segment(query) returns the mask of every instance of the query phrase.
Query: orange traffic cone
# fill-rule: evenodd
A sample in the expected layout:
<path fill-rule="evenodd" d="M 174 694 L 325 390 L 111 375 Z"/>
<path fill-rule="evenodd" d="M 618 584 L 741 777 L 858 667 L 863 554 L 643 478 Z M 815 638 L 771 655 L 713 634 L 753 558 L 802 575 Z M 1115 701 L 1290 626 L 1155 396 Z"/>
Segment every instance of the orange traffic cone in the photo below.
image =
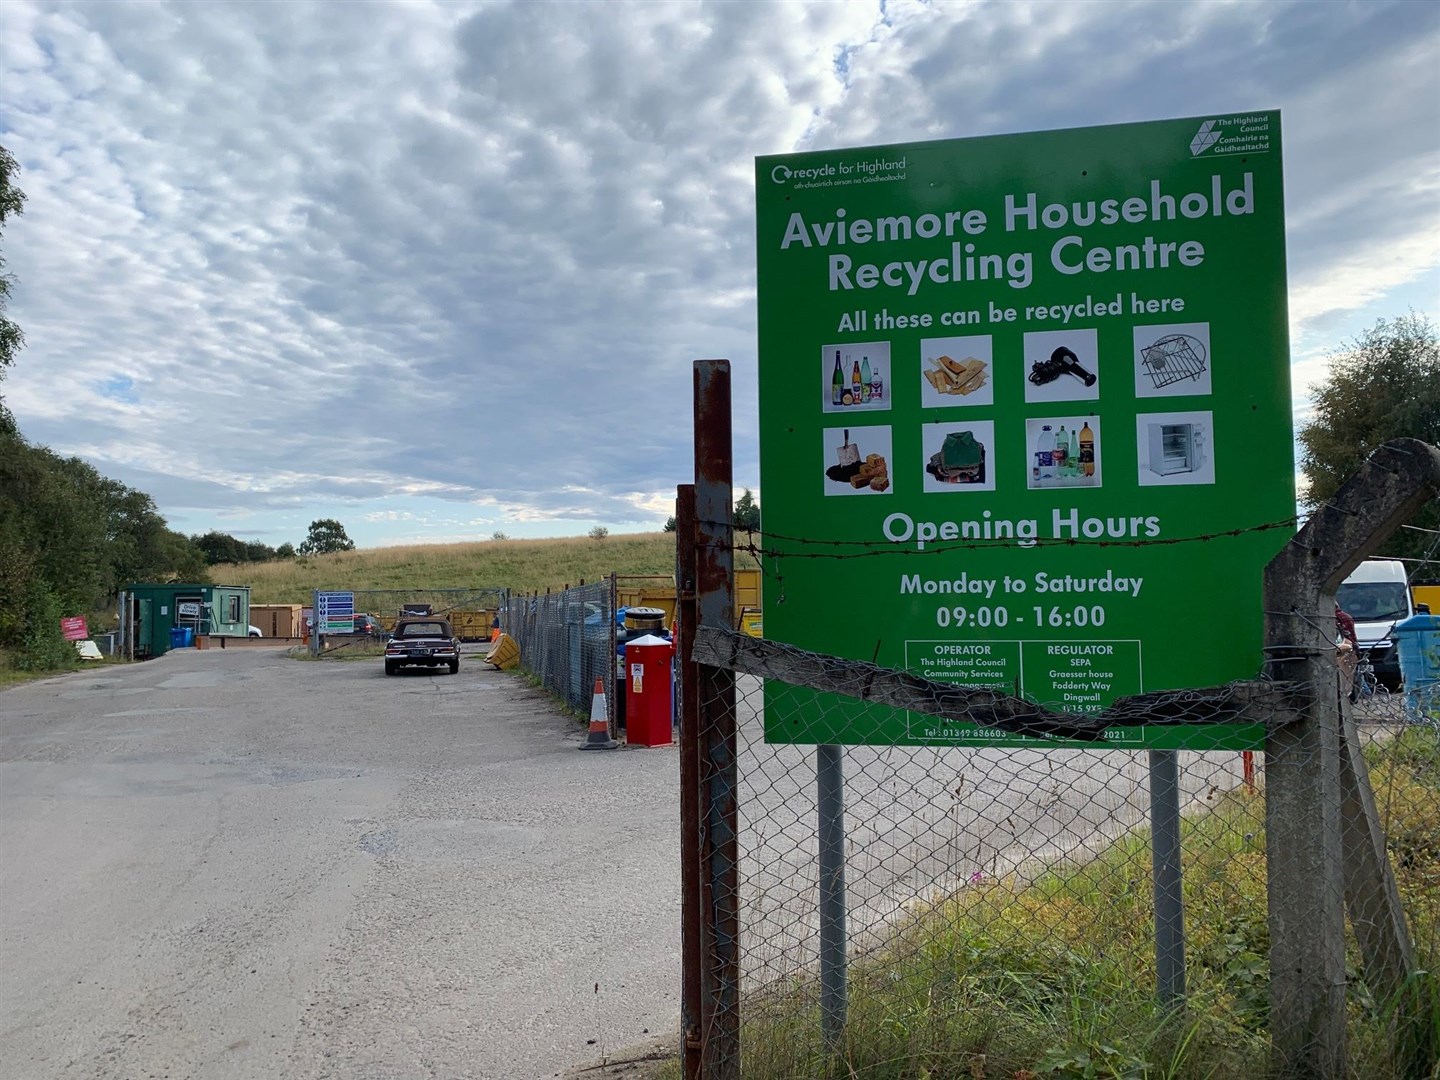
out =
<path fill-rule="evenodd" d="M 615 749 L 619 744 L 609 736 L 608 712 L 602 677 L 597 677 L 595 681 L 589 729 L 587 739 L 578 749 L 585 750 Z"/>

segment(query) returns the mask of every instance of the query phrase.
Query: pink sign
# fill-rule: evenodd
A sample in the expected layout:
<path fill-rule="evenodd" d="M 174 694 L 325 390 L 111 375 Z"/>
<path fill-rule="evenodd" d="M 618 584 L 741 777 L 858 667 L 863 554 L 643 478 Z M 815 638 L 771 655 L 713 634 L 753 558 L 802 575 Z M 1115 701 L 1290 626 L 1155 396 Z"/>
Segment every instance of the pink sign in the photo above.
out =
<path fill-rule="evenodd" d="M 86 619 L 82 617 L 64 617 L 60 620 L 63 637 L 68 641 L 76 641 L 85 640 L 89 637 Z"/>

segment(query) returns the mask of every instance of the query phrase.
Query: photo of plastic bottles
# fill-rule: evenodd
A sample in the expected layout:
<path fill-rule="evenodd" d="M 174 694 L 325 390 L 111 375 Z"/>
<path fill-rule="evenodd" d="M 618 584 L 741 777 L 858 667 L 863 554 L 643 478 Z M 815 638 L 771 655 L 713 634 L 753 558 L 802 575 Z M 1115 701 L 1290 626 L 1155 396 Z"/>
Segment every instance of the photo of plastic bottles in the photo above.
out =
<path fill-rule="evenodd" d="M 1029 451 L 1027 485 L 1030 489 L 1069 487 L 1099 487 L 1101 483 L 1100 458 L 1100 422 L 1098 416 L 1070 416 L 1050 418 L 1034 418 L 1027 420 L 1027 444 Z"/>

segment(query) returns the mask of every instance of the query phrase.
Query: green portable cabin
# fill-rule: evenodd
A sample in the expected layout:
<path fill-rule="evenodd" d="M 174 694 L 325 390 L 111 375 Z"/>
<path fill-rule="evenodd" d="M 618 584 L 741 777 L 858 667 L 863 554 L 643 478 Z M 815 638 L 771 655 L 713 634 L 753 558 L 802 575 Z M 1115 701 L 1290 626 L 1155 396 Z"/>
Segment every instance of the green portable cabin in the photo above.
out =
<path fill-rule="evenodd" d="M 128 587 L 134 630 L 135 654 L 137 658 L 160 656 L 171 648 L 171 631 L 177 627 L 188 627 L 194 635 L 247 637 L 249 627 L 250 587 L 236 586 L 167 583 L 163 584 L 135 584 Z"/>

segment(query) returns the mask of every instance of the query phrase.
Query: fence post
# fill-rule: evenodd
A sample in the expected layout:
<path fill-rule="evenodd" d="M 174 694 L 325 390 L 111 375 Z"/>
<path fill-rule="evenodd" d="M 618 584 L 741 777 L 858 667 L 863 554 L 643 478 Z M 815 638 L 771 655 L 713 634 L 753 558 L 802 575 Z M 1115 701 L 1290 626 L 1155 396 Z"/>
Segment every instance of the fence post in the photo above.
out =
<path fill-rule="evenodd" d="M 700 746 L 699 778 L 701 830 L 702 954 L 705 959 L 701 990 L 702 1020 L 702 1074 L 709 1080 L 733 1080 L 740 1075 L 737 752 L 735 673 L 700 664 L 696 670 L 699 711 L 696 731 Z M 729 360 L 703 360 L 694 362 L 697 625 L 729 629 L 734 614 L 731 401 L 731 376 Z"/>
<path fill-rule="evenodd" d="M 322 654 L 321 645 L 321 635 L 320 616 L 318 602 L 319 590 L 312 590 L 311 619 L 311 633 L 310 648 L 312 656 L 318 657 Z"/>
<path fill-rule="evenodd" d="M 1344 915 L 1347 893 L 1368 976 L 1383 986 L 1413 954 L 1383 845 L 1368 858 L 1357 857 L 1381 835 L 1361 761 L 1342 768 L 1342 756 L 1352 752 L 1353 740 L 1343 738 L 1340 675 L 1335 659 L 1334 594 L 1340 583 L 1440 486 L 1440 450 L 1414 439 L 1395 439 L 1381 446 L 1269 563 L 1264 573 L 1265 645 L 1271 675 L 1295 686 L 1289 710 L 1271 726 L 1266 739 L 1267 882 L 1271 944 L 1271 1029 L 1273 1073 L 1286 1077 L 1340 1078 L 1346 1073 Z"/>
<path fill-rule="evenodd" d="M 618 707 L 616 684 L 616 673 L 618 669 L 618 627 L 617 623 L 618 601 L 617 575 L 613 570 L 609 576 L 608 617 L 608 654 L 605 686 L 612 688 L 612 692 L 606 694 L 607 720 L 610 739 L 618 739 L 617 711 Z"/>
<path fill-rule="evenodd" d="M 820 1002 L 822 1035 L 827 1045 L 833 1048 L 841 1042 L 847 1019 L 847 923 L 846 910 L 843 746 L 822 743 L 816 747 L 819 922 Z"/>
<path fill-rule="evenodd" d="M 692 658 L 696 619 L 696 521 L 694 484 L 677 487 L 676 512 L 676 551 L 677 653 L 679 661 L 680 727 L 678 738 L 680 766 L 679 789 L 680 806 L 682 983 L 681 1012 L 681 1059 L 683 1080 L 699 1080 L 701 1075 L 702 1019 L 701 991 L 703 962 L 700 920 L 701 890 L 699 803 L 699 704 L 696 666 Z"/>
<path fill-rule="evenodd" d="M 1168 1008 L 1179 1004 L 1186 995 L 1186 949 L 1184 929 L 1183 886 L 1181 854 L 1181 831 L 1177 755 L 1174 750 L 1150 750 L 1148 754 L 1154 888 L 1155 946 L 1158 998 L 1162 1006 Z"/>
<path fill-rule="evenodd" d="M 1272 1070 L 1279 1077 L 1343 1078 L 1346 1060 L 1343 883 L 1340 823 L 1339 724 L 1332 697 L 1323 688 L 1335 679 L 1334 646 L 1318 623 L 1322 597 L 1282 559 L 1300 544 L 1297 538 L 1268 566 L 1265 577 L 1266 642 L 1270 675 L 1298 687 L 1289 709 L 1267 733 L 1265 749 L 1267 882 L 1270 941 Z"/>

